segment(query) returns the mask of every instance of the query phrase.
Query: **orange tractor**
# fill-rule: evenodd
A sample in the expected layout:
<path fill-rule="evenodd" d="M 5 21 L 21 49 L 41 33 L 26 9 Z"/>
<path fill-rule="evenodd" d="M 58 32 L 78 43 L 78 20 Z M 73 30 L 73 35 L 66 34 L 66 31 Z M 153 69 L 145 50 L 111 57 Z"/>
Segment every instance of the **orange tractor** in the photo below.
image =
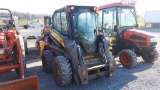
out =
<path fill-rule="evenodd" d="M 19 76 L 20 78 L 24 78 L 26 75 L 26 64 L 25 55 L 24 42 L 22 36 L 21 37 L 16 29 L 13 18 L 11 11 L 8 9 L 6 9 L 0 8 L 0 74 L 11 71 L 11 70 L 15 70 L 15 71 Z M 35 81 L 36 82 L 38 83 L 38 79 L 35 75 L 35 77 L 31 77 L 27 79 L 20 79 L 16 81 L 1 83 L 0 84 L 0 90 L 8 89 L 17 90 L 21 90 L 23 86 L 23 88 L 28 87 L 28 88 L 22 90 L 31 89 L 38 89 L 38 84 L 35 85 Z M 28 85 L 27 83 L 28 81 Z M 34 85 L 36 86 L 33 86 Z"/>
<path fill-rule="evenodd" d="M 104 5 L 99 7 L 98 22 L 98 26 L 100 31 L 104 31 L 103 32 L 106 36 L 110 38 L 111 44 L 110 50 L 114 53 L 112 54 L 118 55 L 119 53 L 119 58 L 122 65 L 126 68 L 130 68 L 134 67 L 137 63 L 137 57 L 141 56 L 144 61 L 149 62 L 153 62 L 157 60 L 159 55 L 156 49 L 157 42 L 156 37 L 152 34 L 148 32 L 137 30 L 135 29 L 138 27 L 137 20 L 136 11 L 133 3 L 113 3 L 111 4 Z"/>

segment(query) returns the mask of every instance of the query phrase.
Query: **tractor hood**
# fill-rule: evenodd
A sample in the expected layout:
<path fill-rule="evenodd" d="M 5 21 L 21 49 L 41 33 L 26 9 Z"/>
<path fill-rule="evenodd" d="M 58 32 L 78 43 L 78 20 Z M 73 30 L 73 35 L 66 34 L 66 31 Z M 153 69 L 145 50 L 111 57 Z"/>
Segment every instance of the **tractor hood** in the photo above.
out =
<path fill-rule="evenodd" d="M 155 47 L 157 44 L 157 39 L 155 35 L 151 33 L 144 31 L 138 30 L 131 29 L 124 31 L 123 39 L 124 38 L 125 40 L 129 40 L 129 41 L 134 43 L 137 47 L 142 48 Z"/>
<path fill-rule="evenodd" d="M 132 35 L 135 35 L 140 36 L 146 38 L 155 38 L 157 37 L 153 34 L 149 32 L 139 30 L 129 29 L 128 31 L 127 29 L 124 33 L 124 38 L 128 38 Z"/>

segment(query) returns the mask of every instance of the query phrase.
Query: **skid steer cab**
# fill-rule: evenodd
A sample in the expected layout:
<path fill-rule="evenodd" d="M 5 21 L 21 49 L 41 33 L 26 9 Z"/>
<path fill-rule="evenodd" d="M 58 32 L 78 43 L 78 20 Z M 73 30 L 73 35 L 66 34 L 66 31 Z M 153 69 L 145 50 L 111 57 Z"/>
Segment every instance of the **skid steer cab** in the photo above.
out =
<path fill-rule="evenodd" d="M 53 14 L 52 18 L 48 19 L 48 24 L 44 27 L 43 32 L 42 38 L 39 43 L 40 45 L 40 53 L 42 57 L 42 62 L 43 68 L 46 73 L 53 73 L 56 83 L 61 87 L 65 86 L 71 83 L 72 79 L 74 79 L 77 84 L 87 84 L 89 80 L 90 79 L 97 78 L 101 76 L 105 76 L 108 77 L 114 75 L 115 67 L 115 62 L 114 58 L 108 48 L 109 48 L 110 43 L 108 39 L 107 41 L 103 35 L 98 35 L 96 25 L 96 18 L 98 11 L 97 7 L 93 6 L 81 6 L 69 5 L 57 10 L 53 13 Z"/>
<path fill-rule="evenodd" d="M 157 41 L 155 36 L 148 32 L 137 30 L 135 29 L 138 27 L 135 8 L 133 4 L 127 3 L 114 3 L 105 5 L 99 7 L 98 22 L 98 27 L 105 35 L 106 36 L 110 38 L 111 44 L 110 50 L 111 50 L 113 54 L 118 55 L 119 52 L 119 58 L 122 65 L 127 68 L 131 68 L 135 66 L 137 63 L 137 57 L 141 56 L 145 62 L 153 62 L 157 60 L 159 55 L 156 49 Z"/>

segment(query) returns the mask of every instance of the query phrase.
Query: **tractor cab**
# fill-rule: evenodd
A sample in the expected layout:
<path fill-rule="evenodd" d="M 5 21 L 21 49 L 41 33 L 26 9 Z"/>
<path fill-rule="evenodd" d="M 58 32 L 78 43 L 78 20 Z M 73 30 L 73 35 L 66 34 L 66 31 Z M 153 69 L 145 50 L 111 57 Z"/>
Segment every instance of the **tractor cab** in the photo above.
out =
<path fill-rule="evenodd" d="M 123 66 L 129 68 L 131 68 L 136 65 L 137 59 L 132 59 L 135 58 L 138 56 L 142 56 L 142 58 L 146 61 L 151 62 L 155 62 L 153 61 L 157 60 L 158 54 L 156 48 L 157 40 L 156 42 L 156 37 L 152 34 L 151 33 L 135 29 L 138 27 L 137 20 L 136 16 L 137 17 L 135 8 L 134 4 L 130 3 L 125 3 L 119 2 L 121 3 L 115 3 L 104 5 L 99 7 L 98 22 L 98 29 L 105 34 L 105 36 L 110 38 L 111 46 L 109 49 L 111 50 L 113 54 L 118 55 L 116 54 L 121 53 L 120 56 L 120 60 Z M 130 53 L 130 54 L 125 55 L 125 53 Z M 132 51 L 132 55 L 130 55 L 131 53 Z M 154 53 L 154 55 L 152 54 L 150 53 Z M 125 0 L 121 0 L 123 1 Z M 124 58 L 123 56 L 124 54 Z M 133 56 L 135 57 L 132 57 Z"/>
<path fill-rule="evenodd" d="M 11 30 L 16 28 L 13 28 L 13 22 L 12 15 L 9 10 L 5 9 L 0 9 L 0 43 L 1 47 L 0 52 L 1 50 L 0 57 L 1 55 L 3 59 L 7 59 L 8 58 L 3 55 L 9 53 L 5 51 L 9 51 L 7 50 L 11 51 L 10 48 L 6 48 L 8 47 L 13 44 L 10 44 L 15 42 L 11 41 L 11 38 L 16 38 L 14 36 L 14 32 Z"/>
<path fill-rule="evenodd" d="M 123 35 L 125 30 L 133 29 L 137 28 L 137 24 L 136 13 L 134 6 L 135 5 L 130 4 L 115 3 L 111 4 L 102 6 L 99 7 L 98 24 L 99 29 L 103 31 L 106 35 L 110 37 L 111 44 L 114 46 L 116 46 L 120 49 L 123 49 L 123 45 L 122 45 L 124 43 L 123 40 Z M 121 45 L 116 45 L 118 44 L 120 43 L 122 44 Z"/>

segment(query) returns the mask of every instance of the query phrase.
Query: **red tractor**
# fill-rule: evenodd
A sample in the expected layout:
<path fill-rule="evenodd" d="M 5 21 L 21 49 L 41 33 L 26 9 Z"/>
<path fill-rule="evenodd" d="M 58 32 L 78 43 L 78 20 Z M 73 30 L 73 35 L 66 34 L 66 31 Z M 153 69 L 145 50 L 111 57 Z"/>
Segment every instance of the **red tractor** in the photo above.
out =
<path fill-rule="evenodd" d="M 26 65 L 25 62 L 25 53 L 23 53 L 24 49 L 24 44 L 22 36 L 19 36 L 17 31 L 16 30 L 15 26 L 14 28 L 14 23 L 12 15 L 10 10 L 6 9 L 0 9 L 0 18 L 1 22 L 2 22 L 0 26 L 1 26 L 0 29 L 0 73 L 5 73 L 3 72 L 12 71 L 10 70 L 15 69 L 16 72 L 19 76 L 20 74 L 20 77 L 24 78 L 25 74 Z"/>
<path fill-rule="evenodd" d="M 137 57 L 141 56 L 145 62 L 153 62 L 157 60 L 159 55 L 156 49 L 157 42 L 155 36 L 148 32 L 137 30 L 136 29 L 138 26 L 137 22 L 137 18 L 135 8 L 133 4 L 127 3 L 129 4 L 117 3 L 114 3 L 105 5 L 99 7 L 98 24 L 99 30 L 104 32 L 107 37 L 110 37 L 111 45 L 110 49 L 113 53 L 114 54 L 118 55 L 119 53 L 119 58 L 122 65 L 127 68 L 131 68 L 135 66 L 137 63 Z"/>
<path fill-rule="evenodd" d="M 19 77 L 23 79 L 20 79 L 3 83 L 0 83 L 0 90 L 35 90 L 39 89 L 38 83 L 38 79 L 37 76 L 24 79 L 24 78 L 26 75 L 26 66 L 25 53 L 23 37 L 19 35 L 18 31 L 16 29 L 13 18 L 11 11 L 8 9 L 6 9 L 0 8 L 0 75 L 6 72 L 8 72 L 12 70 L 16 70 L 15 71 L 19 76 Z"/>

